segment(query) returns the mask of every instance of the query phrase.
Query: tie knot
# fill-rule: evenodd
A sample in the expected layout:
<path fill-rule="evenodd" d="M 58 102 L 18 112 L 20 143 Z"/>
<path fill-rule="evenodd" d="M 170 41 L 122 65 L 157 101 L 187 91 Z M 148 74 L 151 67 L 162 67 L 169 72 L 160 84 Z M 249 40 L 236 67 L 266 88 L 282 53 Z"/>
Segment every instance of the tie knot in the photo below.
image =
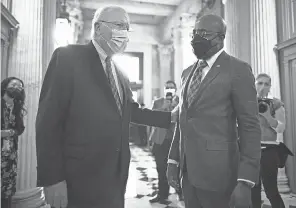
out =
<path fill-rule="evenodd" d="M 105 60 L 106 63 L 111 63 L 111 57 L 109 56 L 107 56 Z"/>
<path fill-rule="evenodd" d="M 199 60 L 198 65 L 199 68 L 203 68 L 207 66 L 207 62 L 203 60 Z"/>

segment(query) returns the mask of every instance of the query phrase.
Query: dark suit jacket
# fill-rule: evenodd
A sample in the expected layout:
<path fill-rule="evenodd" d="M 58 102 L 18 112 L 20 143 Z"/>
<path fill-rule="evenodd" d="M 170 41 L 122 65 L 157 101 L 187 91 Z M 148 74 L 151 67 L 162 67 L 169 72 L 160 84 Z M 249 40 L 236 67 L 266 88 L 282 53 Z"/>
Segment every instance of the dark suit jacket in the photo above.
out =
<path fill-rule="evenodd" d="M 188 108 L 186 98 L 188 87 L 188 83 L 192 75 L 196 64 L 185 70 L 182 75 L 182 87 L 180 103 L 180 112 L 179 123 L 176 127 L 174 137 L 170 151 L 169 158 L 180 162 L 181 169 L 183 167 L 185 154 L 189 180 L 196 187 L 207 190 L 220 191 L 229 191 L 233 189 L 238 178 L 257 182 L 259 175 L 260 149 L 260 139 L 261 135 L 260 126 L 258 118 L 258 107 L 254 82 L 254 78 L 249 65 L 231 56 L 224 52 L 222 52 L 202 82 L 196 94 L 194 103 Z M 240 138 L 240 147 L 238 144 L 238 138 Z"/>
<path fill-rule="evenodd" d="M 150 125 L 166 128 L 170 126 L 170 113 L 138 108 L 138 104 L 133 101 L 128 79 L 124 74 L 117 69 L 120 84 L 123 89 L 123 115 L 120 116 L 117 106 L 99 56 L 94 46 L 91 42 L 87 45 L 71 45 L 56 49 L 49 64 L 44 80 L 40 96 L 36 125 L 37 167 L 38 186 L 48 186 L 66 180 L 68 187 L 69 203 L 83 207 L 106 207 L 110 208 L 123 206 L 115 203 L 119 194 L 123 196 L 127 179 L 130 159 L 129 140 L 129 123 L 134 122 L 139 124 Z"/>

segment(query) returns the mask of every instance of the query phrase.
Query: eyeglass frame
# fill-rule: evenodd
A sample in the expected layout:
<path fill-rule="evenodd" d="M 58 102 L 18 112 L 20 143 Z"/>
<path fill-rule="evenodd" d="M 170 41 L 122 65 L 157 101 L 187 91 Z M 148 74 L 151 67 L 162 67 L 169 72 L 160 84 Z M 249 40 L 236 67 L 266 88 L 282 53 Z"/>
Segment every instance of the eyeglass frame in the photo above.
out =
<path fill-rule="evenodd" d="M 200 30 L 192 29 L 194 30 L 190 33 L 190 37 L 193 38 L 194 38 L 194 36 L 198 35 L 203 38 L 207 40 L 212 40 L 209 38 L 207 38 L 204 36 L 216 34 L 219 35 L 224 35 L 225 37 L 225 34 L 221 32 L 208 31 L 204 30 Z M 203 33 L 204 34 L 199 34 L 199 33 Z"/>
<path fill-rule="evenodd" d="M 118 27 L 119 28 L 121 29 L 119 30 L 125 30 L 130 31 L 130 28 L 128 23 L 118 22 L 113 22 L 100 20 L 97 22 L 95 23 L 99 23 L 100 22 L 112 24 Z M 121 28 L 126 27 L 123 29 Z"/>

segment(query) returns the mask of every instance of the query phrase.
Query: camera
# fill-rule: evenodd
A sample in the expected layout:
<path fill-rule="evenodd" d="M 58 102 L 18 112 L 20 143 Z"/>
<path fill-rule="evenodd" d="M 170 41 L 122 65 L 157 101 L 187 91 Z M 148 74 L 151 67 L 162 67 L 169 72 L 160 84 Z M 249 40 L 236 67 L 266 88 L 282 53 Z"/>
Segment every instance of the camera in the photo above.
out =
<path fill-rule="evenodd" d="M 167 94 L 166 92 L 166 99 L 172 101 L 173 97 L 172 93 L 168 92 Z"/>
<path fill-rule="evenodd" d="M 258 99 L 259 114 L 260 113 L 264 113 L 268 110 L 268 106 L 272 105 L 271 104 L 272 99 L 265 98 L 262 98 Z"/>

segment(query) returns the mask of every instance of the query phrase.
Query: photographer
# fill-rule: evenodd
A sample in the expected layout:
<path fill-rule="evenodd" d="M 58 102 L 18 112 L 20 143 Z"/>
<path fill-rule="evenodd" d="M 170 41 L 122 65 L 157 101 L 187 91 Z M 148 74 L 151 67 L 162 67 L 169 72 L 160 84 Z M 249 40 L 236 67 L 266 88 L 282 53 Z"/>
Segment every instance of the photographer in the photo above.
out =
<path fill-rule="evenodd" d="M 154 198 L 149 201 L 152 203 L 158 202 L 161 203 L 166 203 L 169 195 L 169 186 L 166 175 L 167 165 L 167 159 L 174 132 L 173 131 L 173 125 L 169 130 L 160 128 L 153 127 L 149 139 L 149 143 L 152 143 L 152 152 L 155 158 L 156 166 L 158 174 L 158 195 Z M 174 107 L 178 105 L 179 99 L 176 93 L 176 85 L 174 81 L 169 80 L 165 84 L 164 97 L 157 99 L 153 102 L 153 106 L 152 109 L 157 110 L 172 111 Z M 179 194 L 179 199 L 183 197 Z"/>
<path fill-rule="evenodd" d="M 252 200 L 253 208 L 261 208 L 261 183 L 262 181 L 265 191 L 266 195 L 269 200 L 271 204 L 272 208 L 284 208 L 285 206 L 281 197 L 278 190 L 277 183 L 277 178 L 279 163 L 279 156 L 277 148 L 273 147 L 278 146 L 277 135 L 279 133 L 283 133 L 285 129 L 285 113 L 284 104 L 280 100 L 275 98 L 271 99 L 267 98 L 270 91 L 271 85 L 271 77 L 266 74 L 259 74 L 256 79 L 256 87 L 258 99 L 259 109 L 259 118 L 261 126 L 262 135 L 261 140 L 261 147 L 262 151 L 261 158 L 261 166 L 259 183 L 252 190 Z"/>

